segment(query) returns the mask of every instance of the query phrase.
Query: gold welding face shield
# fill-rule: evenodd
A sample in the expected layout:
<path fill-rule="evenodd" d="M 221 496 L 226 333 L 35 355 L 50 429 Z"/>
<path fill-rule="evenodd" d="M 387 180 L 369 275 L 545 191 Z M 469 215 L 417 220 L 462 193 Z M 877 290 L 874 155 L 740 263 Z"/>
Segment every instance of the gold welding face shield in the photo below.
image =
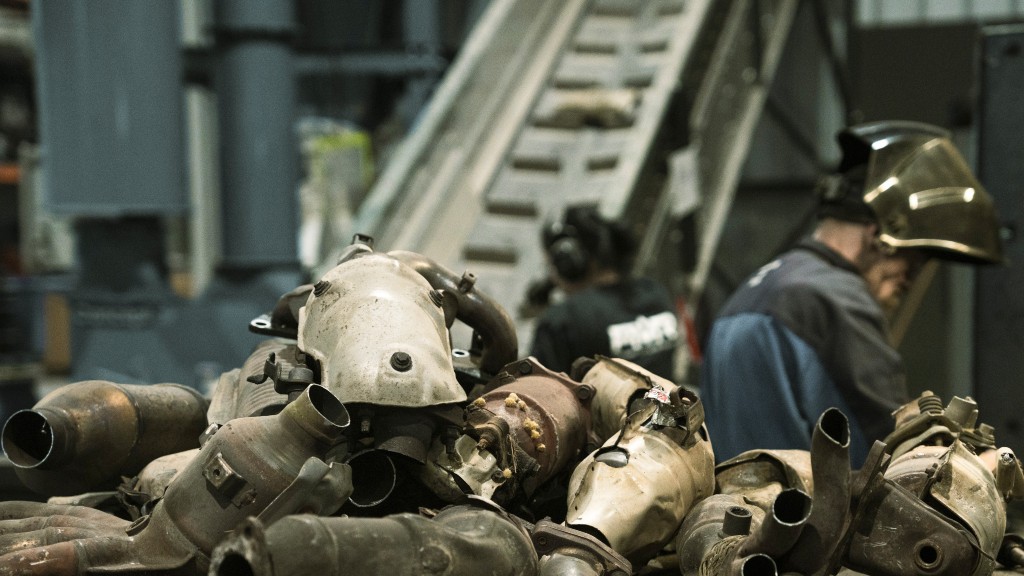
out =
<path fill-rule="evenodd" d="M 863 169 L 863 201 L 871 210 L 879 227 L 879 241 L 892 248 L 918 248 L 940 258 L 978 263 L 1000 263 L 1003 258 L 998 222 L 991 197 L 977 180 L 945 131 L 926 124 L 907 122 L 877 122 L 846 128 L 837 137 L 843 149 L 843 164 L 839 171 L 854 171 L 859 167 Z"/>

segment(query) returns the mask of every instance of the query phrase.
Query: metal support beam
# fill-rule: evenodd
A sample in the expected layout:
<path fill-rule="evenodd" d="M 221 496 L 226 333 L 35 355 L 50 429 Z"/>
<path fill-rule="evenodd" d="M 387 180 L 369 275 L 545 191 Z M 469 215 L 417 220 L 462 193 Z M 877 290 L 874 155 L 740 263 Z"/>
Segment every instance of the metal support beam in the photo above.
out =
<path fill-rule="evenodd" d="M 991 193 L 1004 226 L 1005 255 L 1011 265 L 978 270 L 977 278 L 975 337 L 975 377 L 976 399 L 985 412 L 980 415 L 980 420 L 993 425 L 998 432 L 999 444 L 1010 447 L 1019 453 L 1024 449 L 1024 420 L 1019 407 L 1024 403 L 1024 390 L 1018 384 L 1024 369 L 1024 321 L 1024 297 L 1020 288 L 1024 283 L 1024 244 L 1019 236 L 1024 227 L 1024 205 L 1020 183 L 1024 181 L 1024 143 L 1019 136 L 1024 130 L 1024 25 L 985 28 L 981 40 L 979 111 L 977 129 L 979 179 Z"/>
<path fill-rule="evenodd" d="M 219 60 L 216 75 L 220 127 L 223 192 L 223 266 L 227 268 L 255 269 L 270 266 L 297 267 L 297 157 L 293 126 L 296 96 L 290 43 L 295 31 L 292 2 L 288 0 L 221 0 L 214 5 Z"/>
<path fill-rule="evenodd" d="M 297 248 L 297 155 L 293 134 L 295 91 L 291 54 L 292 0 L 222 0 L 215 4 L 217 24 L 216 77 L 221 150 L 223 259 L 209 289 L 199 298 L 186 301 L 171 292 L 167 275 L 166 224 L 191 210 L 210 218 L 204 207 L 191 205 L 185 177 L 183 57 L 180 2 L 139 3 L 132 0 L 83 1 L 39 4 L 33 18 L 38 57 L 43 172 L 51 209 L 77 217 L 79 279 L 68 295 L 72 304 L 73 380 L 100 379 L 133 383 L 172 381 L 200 387 L 222 371 L 240 365 L 259 338 L 245 331 L 249 321 L 272 306 L 279 296 L 300 283 Z"/>
<path fill-rule="evenodd" d="M 446 69 L 448 62 L 438 54 L 398 52 L 373 52 L 371 53 L 355 53 L 324 55 L 300 55 L 295 58 L 295 74 L 301 76 L 344 75 L 370 75 L 400 78 L 412 76 L 431 75 L 438 76 Z"/>

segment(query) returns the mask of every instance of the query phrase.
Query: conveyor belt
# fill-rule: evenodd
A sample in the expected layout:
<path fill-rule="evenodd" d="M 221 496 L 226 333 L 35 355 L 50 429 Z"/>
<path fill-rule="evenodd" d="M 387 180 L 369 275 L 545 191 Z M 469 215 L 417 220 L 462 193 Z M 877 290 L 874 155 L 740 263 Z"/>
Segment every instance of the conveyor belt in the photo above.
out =
<path fill-rule="evenodd" d="M 756 2 L 749 0 L 495 0 L 453 65 L 418 126 L 382 176 L 356 220 L 360 230 L 376 236 L 378 249 L 408 249 L 421 252 L 456 270 L 472 270 L 482 286 L 515 314 L 529 282 L 544 275 L 538 236 L 543 225 L 569 203 L 597 202 L 606 216 L 627 218 L 652 235 L 663 234 L 673 201 L 667 194 L 665 156 L 682 145 L 694 147 L 701 177 L 700 262 L 688 284 L 699 291 L 720 230 L 763 99 L 796 6 L 796 0 Z M 657 262 L 660 241 L 647 241 L 643 262 Z M 520 318 L 520 339 L 526 346 L 531 322 Z"/>

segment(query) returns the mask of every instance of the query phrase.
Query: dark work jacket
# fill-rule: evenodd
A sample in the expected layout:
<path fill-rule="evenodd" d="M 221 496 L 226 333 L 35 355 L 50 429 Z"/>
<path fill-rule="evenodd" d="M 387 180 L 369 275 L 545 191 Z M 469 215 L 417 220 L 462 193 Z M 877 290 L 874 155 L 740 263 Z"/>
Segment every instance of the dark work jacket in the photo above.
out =
<path fill-rule="evenodd" d="M 713 325 L 705 346 L 700 390 L 716 460 L 722 461 L 749 449 L 809 449 L 812 430 L 821 414 L 830 407 L 840 408 L 850 419 L 852 465 L 859 467 L 874 440 L 884 438 L 893 428 L 892 412 L 908 400 L 902 364 L 898 352 L 892 347 L 884 314 L 857 270 L 837 253 L 819 242 L 807 240 L 755 273 L 730 297 Z"/>
<path fill-rule="evenodd" d="M 549 307 L 537 321 L 530 353 L 551 370 L 568 372 L 574 360 L 580 357 L 600 355 L 630 360 L 660 376 L 671 379 L 673 375 L 673 358 L 678 339 L 678 325 L 671 297 L 663 287 L 652 279 L 630 277 L 616 284 L 588 287 Z"/>

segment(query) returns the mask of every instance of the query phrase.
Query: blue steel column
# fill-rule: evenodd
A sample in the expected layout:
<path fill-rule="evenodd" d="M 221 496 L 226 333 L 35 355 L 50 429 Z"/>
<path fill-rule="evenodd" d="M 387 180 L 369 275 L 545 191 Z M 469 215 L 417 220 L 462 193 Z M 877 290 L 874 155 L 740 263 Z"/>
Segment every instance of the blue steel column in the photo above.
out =
<path fill-rule="evenodd" d="M 1024 144 L 1020 136 L 1024 128 L 1024 25 L 1007 25 L 984 28 L 980 41 L 980 73 L 977 122 L 978 178 L 993 196 L 1004 231 L 1004 253 L 1009 265 L 981 268 L 977 274 L 975 318 L 975 396 L 982 412 L 979 420 L 995 426 L 1001 446 L 1009 446 L 1020 455 L 1024 450 L 1024 421 L 1020 408 L 1024 402 L 1024 389 L 1018 384 L 1024 368 L 1024 296 L 1021 291 L 1024 279 L 1024 244 L 1020 236 L 1024 230 L 1024 162 Z"/>
<path fill-rule="evenodd" d="M 297 178 L 298 154 L 293 129 L 296 98 L 291 43 L 295 32 L 293 3 L 289 0 L 219 0 L 215 5 L 219 63 L 216 74 L 222 179 L 223 266 L 228 269 L 263 269 L 269 266 L 297 267 Z"/>
<path fill-rule="evenodd" d="M 180 4 L 176 2 L 139 3 L 133 0 L 79 1 L 69 2 L 36 2 L 31 9 L 36 50 L 41 149 L 40 155 L 41 187 L 46 209 L 74 217 L 78 243 L 77 268 L 66 289 L 71 307 L 72 379 L 104 378 L 138 382 L 157 365 L 165 348 L 159 340 L 159 325 L 172 298 L 166 278 L 164 221 L 167 217 L 184 215 L 190 209 L 185 186 L 184 138 L 181 86 Z"/>
<path fill-rule="evenodd" d="M 406 0 L 403 5 L 403 34 L 406 53 L 439 58 L 441 50 L 440 13 L 437 0 Z M 438 81 L 439 71 L 422 71 L 421 74 L 408 79 L 405 92 L 399 104 L 403 116 L 406 120 L 407 125 L 412 125 L 415 118 L 425 106 Z"/>
<path fill-rule="evenodd" d="M 106 218 L 124 216 L 160 216 L 185 213 L 189 208 L 184 175 L 183 105 L 181 95 L 181 55 L 178 2 L 138 2 L 134 0 L 108 0 L 94 3 L 82 0 L 73 2 L 34 2 L 31 9 L 36 58 L 41 146 L 40 168 L 45 176 L 43 191 L 47 209 L 75 217 Z"/>

